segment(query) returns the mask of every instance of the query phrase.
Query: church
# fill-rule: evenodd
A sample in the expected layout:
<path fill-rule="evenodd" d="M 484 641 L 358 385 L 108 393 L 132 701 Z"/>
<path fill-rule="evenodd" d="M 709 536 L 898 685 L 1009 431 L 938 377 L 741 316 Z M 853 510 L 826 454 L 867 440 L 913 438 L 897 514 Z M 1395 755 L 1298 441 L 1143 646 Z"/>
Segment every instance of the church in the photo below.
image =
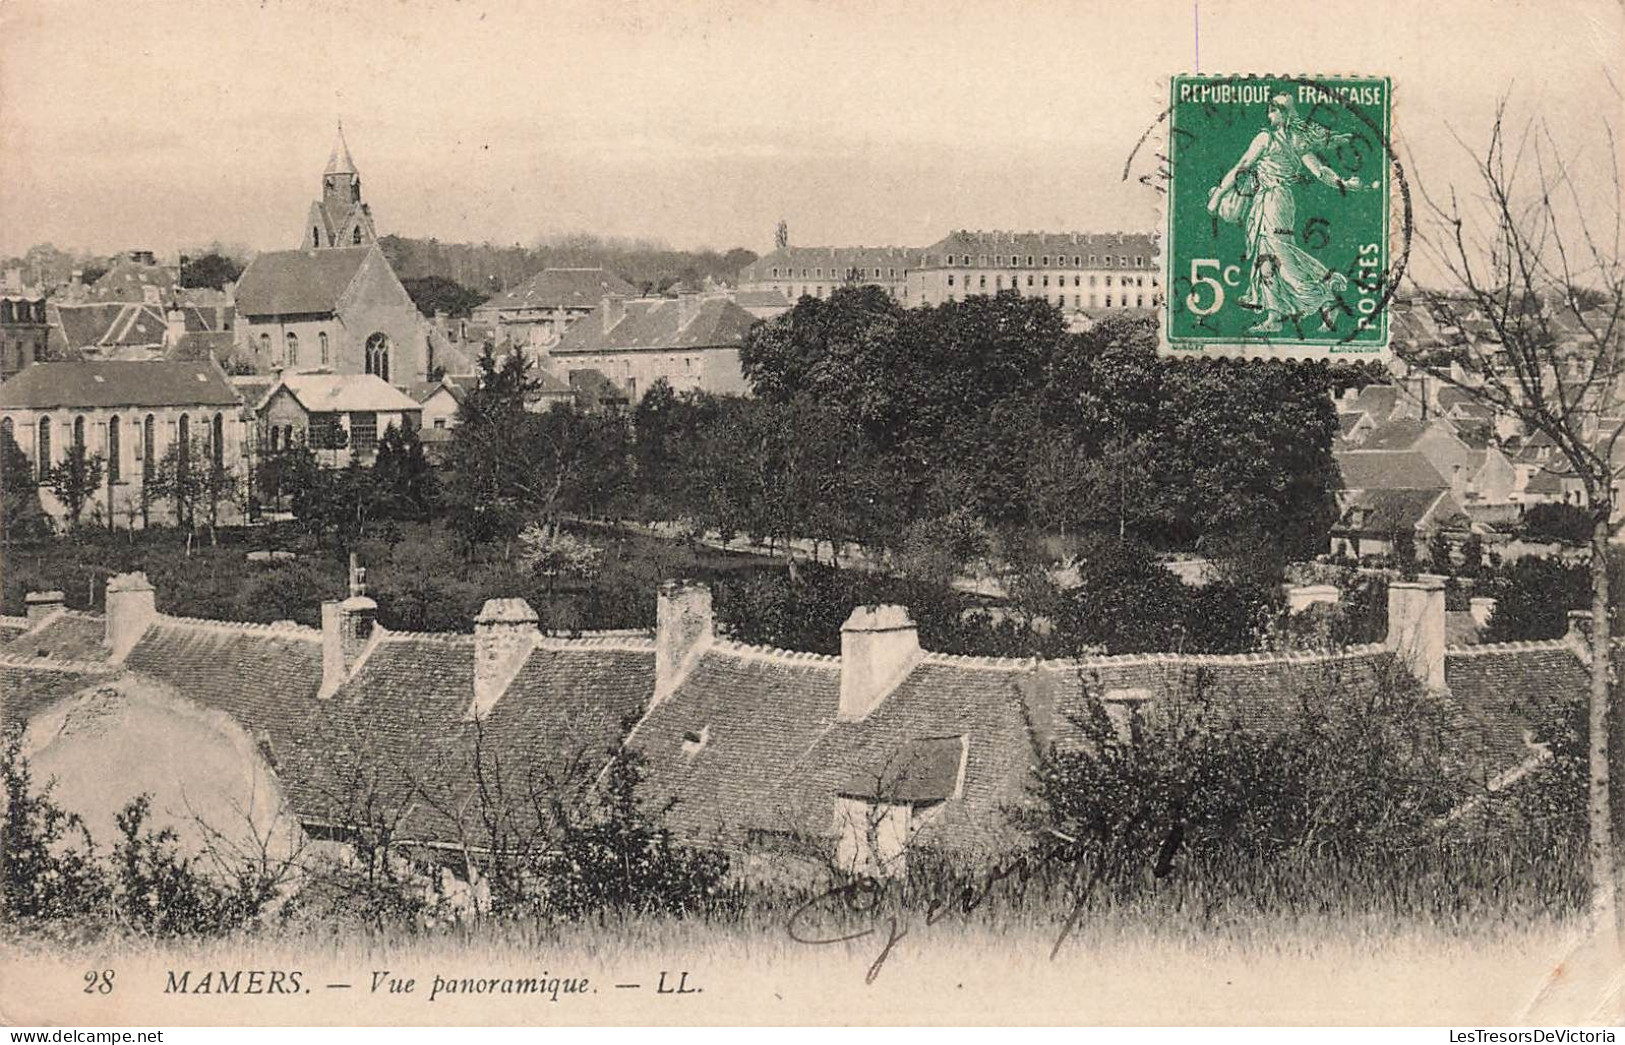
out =
<path fill-rule="evenodd" d="M 262 373 L 325 371 L 340 374 L 374 374 L 395 385 L 438 379 L 437 370 L 451 363 L 432 326 L 422 317 L 380 248 L 371 209 L 362 198 L 361 181 L 341 128 L 321 181 L 321 197 L 311 204 L 298 249 L 262 253 L 250 261 L 235 289 L 238 355 Z"/>

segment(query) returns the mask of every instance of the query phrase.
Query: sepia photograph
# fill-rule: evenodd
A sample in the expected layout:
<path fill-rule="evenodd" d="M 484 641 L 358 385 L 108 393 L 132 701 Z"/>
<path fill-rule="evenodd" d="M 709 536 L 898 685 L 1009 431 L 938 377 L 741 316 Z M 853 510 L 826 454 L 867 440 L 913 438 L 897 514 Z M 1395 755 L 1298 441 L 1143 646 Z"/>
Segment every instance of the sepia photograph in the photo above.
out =
<path fill-rule="evenodd" d="M 1612 1042 L 1625 1021 L 1625 639 L 1625 342 L 1625 7 L 1617 0 L 1471 2 L 806 0 L 0 0 L 0 1024 L 82 1040 L 236 1040 L 252 1028 L 1006 1026 L 1129 1028 L 1411 1028 L 1413 1039 L 1486 1042 L 1481 1028 L 1530 1028 L 1522 1041 Z"/>

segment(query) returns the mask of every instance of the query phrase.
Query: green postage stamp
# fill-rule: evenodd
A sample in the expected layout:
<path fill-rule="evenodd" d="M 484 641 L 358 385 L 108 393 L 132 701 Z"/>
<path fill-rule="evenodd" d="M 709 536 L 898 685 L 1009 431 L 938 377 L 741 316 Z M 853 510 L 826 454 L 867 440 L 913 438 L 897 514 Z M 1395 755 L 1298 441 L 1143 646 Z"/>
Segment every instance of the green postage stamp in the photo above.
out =
<path fill-rule="evenodd" d="M 1178 75 L 1172 78 L 1167 142 L 1168 180 L 1164 258 L 1163 349 L 1174 354 L 1298 358 L 1385 358 L 1389 344 L 1388 305 L 1394 284 L 1389 234 L 1390 158 L 1391 83 L 1387 78 Z"/>

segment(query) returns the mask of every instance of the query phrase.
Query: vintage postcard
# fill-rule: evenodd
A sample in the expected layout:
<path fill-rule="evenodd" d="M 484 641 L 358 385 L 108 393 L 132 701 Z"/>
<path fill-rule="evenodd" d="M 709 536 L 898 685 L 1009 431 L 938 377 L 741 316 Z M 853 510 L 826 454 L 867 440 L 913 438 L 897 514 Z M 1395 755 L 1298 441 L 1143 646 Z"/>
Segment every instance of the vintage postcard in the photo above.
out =
<path fill-rule="evenodd" d="M 1537 1028 L 1525 1041 L 1614 1041 L 1625 1015 L 1625 703 L 1619 680 L 1625 316 L 1620 140 L 1625 12 L 1614 0 L 1324 4 L 1279 0 L 826 2 L 3 0 L 0 31 L 0 1024 L 74 1034 L 187 1028 L 694 1025 L 1390 1026 L 1484 1042 L 1480 1028 Z"/>

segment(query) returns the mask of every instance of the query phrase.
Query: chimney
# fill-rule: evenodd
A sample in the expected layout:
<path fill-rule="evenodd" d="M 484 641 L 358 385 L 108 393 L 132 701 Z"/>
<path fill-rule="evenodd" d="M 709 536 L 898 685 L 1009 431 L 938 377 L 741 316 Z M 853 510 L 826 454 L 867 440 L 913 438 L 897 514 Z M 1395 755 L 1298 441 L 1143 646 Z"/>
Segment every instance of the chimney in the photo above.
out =
<path fill-rule="evenodd" d="M 600 309 L 604 334 L 609 334 L 613 329 L 625 316 L 626 306 L 625 298 L 619 295 L 607 295 L 601 302 Z"/>
<path fill-rule="evenodd" d="M 349 582 L 349 595 L 344 601 L 326 601 L 322 606 L 323 657 L 321 686 L 318 695 L 319 700 L 331 697 L 348 678 L 373 637 L 377 606 L 365 593 L 365 570 L 357 565 L 357 557 L 353 552 L 350 557 Z"/>
<path fill-rule="evenodd" d="M 700 308 L 700 298 L 698 294 L 690 291 L 683 291 L 678 294 L 678 326 L 679 330 L 686 328 L 697 316 Z"/>
<path fill-rule="evenodd" d="M 1446 641 L 1444 580 L 1441 576 L 1422 574 L 1413 582 L 1394 582 L 1389 585 L 1389 614 L 1387 646 L 1395 652 L 1401 662 L 1427 689 L 1438 690 L 1445 688 L 1445 649 Z"/>
<path fill-rule="evenodd" d="M 25 597 L 26 618 L 31 628 L 50 615 L 65 607 L 65 593 L 59 590 L 28 592 Z"/>
<path fill-rule="evenodd" d="M 659 703 L 672 695 L 690 671 L 700 655 L 712 644 L 715 634 L 711 590 L 703 584 L 687 580 L 674 580 L 661 584 L 658 595 L 654 702 Z"/>
<path fill-rule="evenodd" d="M 1479 628 L 1487 627 L 1490 619 L 1496 609 L 1496 599 L 1491 597 L 1480 596 L 1469 599 L 1470 616 Z"/>
<path fill-rule="evenodd" d="M 921 655 L 916 626 L 905 607 L 895 605 L 857 606 L 842 627 L 841 671 L 838 718 L 842 720 L 861 720 L 876 707 L 914 667 Z"/>
<path fill-rule="evenodd" d="M 513 680 L 540 639 L 539 618 L 531 606 L 522 598 L 498 598 L 486 600 L 475 622 L 474 665 L 474 696 L 466 718 L 472 720 L 486 716 Z"/>
<path fill-rule="evenodd" d="M 186 318 L 184 310 L 177 306 L 171 306 L 166 312 L 166 324 L 165 345 L 171 347 L 177 345 L 186 332 Z"/>
<path fill-rule="evenodd" d="M 1589 652 L 1593 635 L 1593 614 L 1587 610 L 1570 610 L 1567 614 L 1567 631 L 1564 638 L 1571 643 Z"/>
<path fill-rule="evenodd" d="M 154 589 L 143 571 L 112 576 L 108 581 L 105 590 L 105 642 L 115 661 L 122 660 L 146 631 L 157 615 Z"/>

